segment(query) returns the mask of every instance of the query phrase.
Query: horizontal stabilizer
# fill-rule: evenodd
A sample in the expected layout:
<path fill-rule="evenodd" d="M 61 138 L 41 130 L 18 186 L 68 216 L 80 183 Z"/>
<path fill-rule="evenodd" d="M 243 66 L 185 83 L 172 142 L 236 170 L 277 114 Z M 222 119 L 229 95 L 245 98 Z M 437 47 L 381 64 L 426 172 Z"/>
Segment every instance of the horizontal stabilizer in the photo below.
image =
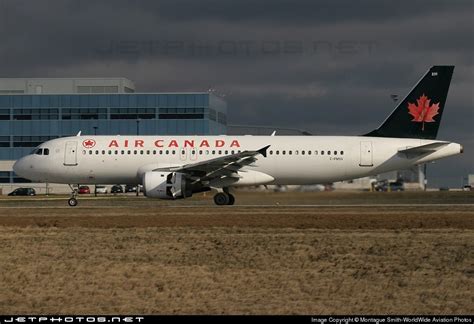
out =
<path fill-rule="evenodd" d="M 414 147 L 410 147 L 405 149 L 399 149 L 397 153 L 401 153 L 409 155 L 419 155 L 428 153 L 436 151 L 441 148 L 449 144 L 449 142 L 434 142 L 436 143 L 432 143 L 424 145 Z"/>

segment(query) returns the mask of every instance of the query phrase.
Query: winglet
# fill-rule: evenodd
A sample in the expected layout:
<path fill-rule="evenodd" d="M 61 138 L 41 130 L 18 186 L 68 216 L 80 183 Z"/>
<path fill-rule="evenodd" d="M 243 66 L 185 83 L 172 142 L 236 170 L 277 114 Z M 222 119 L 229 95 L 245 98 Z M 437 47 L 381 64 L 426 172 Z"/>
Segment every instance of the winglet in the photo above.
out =
<path fill-rule="evenodd" d="M 267 151 L 270 146 L 271 145 L 268 145 L 258 150 L 257 152 L 265 157 L 267 157 Z"/>
<path fill-rule="evenodd" d="M 81 129 L 77 134 L 76 136 L 78 137 L 81 136 L 81 131 L 82 133 Z"/>
<path fill-rule="evenodd" d="M 274 130 L 270 136 L 275 136 L 276 132 L 276 130 Z"/>

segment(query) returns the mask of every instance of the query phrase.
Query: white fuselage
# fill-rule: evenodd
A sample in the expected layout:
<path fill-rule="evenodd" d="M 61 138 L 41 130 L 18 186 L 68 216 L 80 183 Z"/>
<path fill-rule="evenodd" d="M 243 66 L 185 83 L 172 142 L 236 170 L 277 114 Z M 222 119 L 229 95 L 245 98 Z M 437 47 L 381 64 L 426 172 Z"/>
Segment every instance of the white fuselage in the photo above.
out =
<path fill-rule="evenodd" d="M 393 170 L 405 169 L 414 165 L 461 153 L 463 147 L 456 143 L 451 143 L 437 150 L 420 155 L 409 157 L 397 151 L 436 142 L 431 140 L 353 136 L 77 136 L 56 139 L 44 143 L 38 147 L 49 149 L 48 155 L 31 154 L 17 161 L 13 169 L 21 176 L 39 182 L 78 184 L 141 184 L 144 172 L 161 168 L 191 164 L 247 150 L 253 151 L 269 145 L 266 157 L 259 155 L 255 163 L 239 171 L 240 180 L 231 184 L 215 180 L 210 186 L 217 187 L 267 184 L 291 184 L 295 185 L 325 183 L 374 175 Z"/>

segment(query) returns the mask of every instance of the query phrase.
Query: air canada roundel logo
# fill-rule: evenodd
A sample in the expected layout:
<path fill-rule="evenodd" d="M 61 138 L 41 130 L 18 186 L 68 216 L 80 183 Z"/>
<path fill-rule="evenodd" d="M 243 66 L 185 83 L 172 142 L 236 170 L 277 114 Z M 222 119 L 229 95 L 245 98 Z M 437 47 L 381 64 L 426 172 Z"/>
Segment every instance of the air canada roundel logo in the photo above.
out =
<path fill-rule="evenodd" d="M 83 141 L 82 145 L 86 148 L 92 148 L 96 145 L 96 141 L 92 139 L 87 139 Z"/>
<path fill-rule="evenodd" d="M 416 104 L 408 102 L 408 106 L 409 114 L 413 116 L 412 122 L 418 122 L 422 123 L 422 131 L 424 131 L 424 124 L 426 123 L 437 122 L 432 118 L 439 114 L 439 102 L 437 103 L 430 104 L 431 99 L 430 99 L 424 94 L 418 98 Z"/>

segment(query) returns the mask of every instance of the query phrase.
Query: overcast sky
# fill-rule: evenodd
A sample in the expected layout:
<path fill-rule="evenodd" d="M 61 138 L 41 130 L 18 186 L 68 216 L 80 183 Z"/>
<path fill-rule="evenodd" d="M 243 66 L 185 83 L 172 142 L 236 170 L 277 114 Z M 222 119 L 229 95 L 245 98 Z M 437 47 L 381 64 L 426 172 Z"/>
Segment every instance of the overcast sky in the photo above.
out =
<path fill-rule="evenodd" d="M 404 95 L 432 64 L 456 65 L 438 138 L 462 143 L 467 151 L 464 155 L 446 159 L 429 167 L 431 185 L 461 185 L 462 178 L 474 172 L 473 53 L 474 1 L 376 1 L 309 1 L 257 0 L 87 1 L 81 0 L 65 1 L 0 0 L 0 77 L 87 77 L 120 76 L 132 79 L 140 92 L 173 91 L 205 91 L 211 87 L 226 95 L 229 111 L 228 123 L 297 128 L 321 135 L 354 135 L 363 134 L 377 127 L 394 108 L 389 94 Z"/>

